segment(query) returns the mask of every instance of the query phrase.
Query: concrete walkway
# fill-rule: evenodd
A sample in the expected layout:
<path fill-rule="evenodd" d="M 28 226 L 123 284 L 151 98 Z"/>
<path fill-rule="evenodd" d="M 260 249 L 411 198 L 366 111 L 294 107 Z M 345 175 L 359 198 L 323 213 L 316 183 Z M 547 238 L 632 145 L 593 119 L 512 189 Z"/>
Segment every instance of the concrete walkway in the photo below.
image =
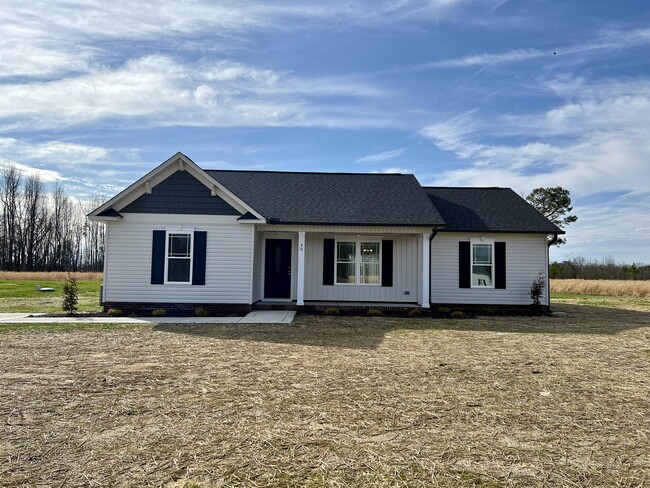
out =
<path fill-rule="evenodd" d="M 131 324 L 231 324 L 291 324 L 295 315 L 296 311 L 254 311 L 243 317 L 63 317 L 45 317 L 44 314 L 32 313 L 0 313 L 0 322 L 11 323 L 36 324 L 53 323 L 108 323 Z"/>

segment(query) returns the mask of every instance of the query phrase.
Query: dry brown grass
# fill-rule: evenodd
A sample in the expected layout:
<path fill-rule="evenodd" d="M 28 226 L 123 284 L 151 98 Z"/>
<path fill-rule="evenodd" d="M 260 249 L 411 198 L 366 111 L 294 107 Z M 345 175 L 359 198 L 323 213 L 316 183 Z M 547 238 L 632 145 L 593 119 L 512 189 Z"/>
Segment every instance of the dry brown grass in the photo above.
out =
<path fill-rule="evenodd" d="M 299 317 L 293 325 L 234 325 L 142 327 L 112 330 L 7 330 L 0 335 L 0 486 L 73 486 L 146 485 L 181 486 L 190 481 L 203 486 L 363 486 L 647 486 L 650 479 L 650 403 L 648 376 L 650 368 L 650 313 L 561 305 L 568 317 L 488 317 L 470 320 L 395 319 L 386 317 Z"/>
<path fill-rule="evenodd" d="M 580 294 L 641 297 L 650 297 L 650 281 L 645 280 L 641 281 L 627 280 L 593 280 L 571 279 L 553 279 L 550 284 L 551 291 L 557 293 Z"/>
<path fill-rule="evenodd" d="M 62 282 L 66 280 L 68 273 L 66 272 L 24 272 L 0 271 L 0 281 L 4 280 L 15 281 L 27 280 L 34 281 L 46 281 Z M 71 274 L 76 276 L 79 281 L 102 281 L 103 274 L 99 272 L 75 272 Z"/>

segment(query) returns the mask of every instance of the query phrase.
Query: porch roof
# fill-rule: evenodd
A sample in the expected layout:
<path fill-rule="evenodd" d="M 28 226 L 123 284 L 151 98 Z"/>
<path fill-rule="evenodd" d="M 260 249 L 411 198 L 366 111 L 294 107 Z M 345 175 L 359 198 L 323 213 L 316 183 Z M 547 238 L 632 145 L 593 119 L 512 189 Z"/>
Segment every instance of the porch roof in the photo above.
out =
<path fill-rule="evenodd" d="M 444 226 L 444 221 L 414 176 L 406 174 L 317 173 L 297 172 L 206 170 L 209 175 L 265 217 L 270 224 L 341 225 L 431 226 Z"/>

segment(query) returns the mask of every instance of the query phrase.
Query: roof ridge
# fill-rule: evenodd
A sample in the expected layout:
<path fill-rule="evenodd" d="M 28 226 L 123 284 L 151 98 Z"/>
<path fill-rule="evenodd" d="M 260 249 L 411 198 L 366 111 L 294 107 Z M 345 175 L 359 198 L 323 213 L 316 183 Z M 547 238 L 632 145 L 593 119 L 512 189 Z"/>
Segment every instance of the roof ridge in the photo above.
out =
<path fill-rule="evenodd" d="M 271 173 L 294 174 L 307 174 L 330 175 L 343 175 L 350 176 L 348 175 L 377 176 L 413 176 L 413 173 L 378 173 L 356 172 L 329 172 L 307 171 L 270 170 L 250 170 L 228 169 L 206 169 L 203 171 L 228 172 L 237 172 L 244 173 L 242 172 L 257 173 Z"/>
<path fill-rule="evenodd" d="M 481 190 L 503 190 L 512 189 L 509 187 L 479 187 L 471 186 L 473 187 L 453 186 L 422 186 L 423 189 L 446 189 Z"/>

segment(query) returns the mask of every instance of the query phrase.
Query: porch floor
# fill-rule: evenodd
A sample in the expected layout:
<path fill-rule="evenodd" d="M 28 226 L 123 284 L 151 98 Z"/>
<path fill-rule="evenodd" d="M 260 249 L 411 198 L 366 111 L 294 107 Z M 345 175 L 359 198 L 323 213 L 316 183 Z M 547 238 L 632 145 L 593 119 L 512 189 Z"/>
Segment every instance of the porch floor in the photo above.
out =
<path fill-rule="evenodd" d="M 366 309 L 371 308 L 381 310 L 407 310 L 420 308 L 420 304 L 412 303 L 386 302 L 361 302 L 339 301 L 306 301 L 304 306 L 298 307 L 295 301 L 261 300 L 253 304 L 253 310 L 304 310 L 313 309 L 322 310 L 329 307 L 334 307 L 345 310 L 360 309 Z"/>

